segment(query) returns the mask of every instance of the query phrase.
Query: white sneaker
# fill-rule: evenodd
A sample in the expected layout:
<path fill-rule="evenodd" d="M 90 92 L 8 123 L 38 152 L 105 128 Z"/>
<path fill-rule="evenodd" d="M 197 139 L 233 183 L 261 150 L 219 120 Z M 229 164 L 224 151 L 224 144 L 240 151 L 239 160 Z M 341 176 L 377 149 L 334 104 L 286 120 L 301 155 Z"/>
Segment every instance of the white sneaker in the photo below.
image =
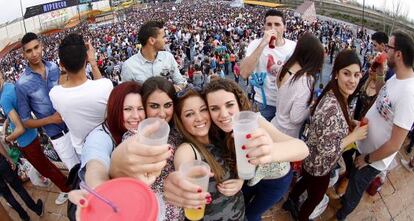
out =
<path fill-rule="evenodd" d="M 401 160 L 401 164 L 409 171 L 414 172 L 414 167 L 413 167 L 410 165 L 410 161 L 409 161 L 402 159 Z"/>
<path fill-rule="evenodd" d="M 68 193 L 61 192 L 58 196 L 55 201 L 55 204 L 60 205 L 64 203 L 68 200 Z"/>

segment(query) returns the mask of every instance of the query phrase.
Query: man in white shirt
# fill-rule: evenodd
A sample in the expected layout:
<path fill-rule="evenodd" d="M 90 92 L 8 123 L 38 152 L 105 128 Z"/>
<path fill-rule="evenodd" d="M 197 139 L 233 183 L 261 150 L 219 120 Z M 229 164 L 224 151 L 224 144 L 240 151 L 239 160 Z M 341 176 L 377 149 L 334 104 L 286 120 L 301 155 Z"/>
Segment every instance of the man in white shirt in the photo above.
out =
<path fill-rule="evenodd" d="M 253 80 L 263 81 L 255 85 L 255 93 L 256 91 L 255 101 L 258 102 L 260 114 L 269 121 L 271 121 L 275 115 L 276 109 L 276 99 L 277 95 L 276 76 L 280 71 L 283 65 L 293 53 L 297 43 L 282 37 L 285 31 L 285 22 L 283 12 L 271 9 L 266 12 L 265 18 L 264 33 L 263 38 L 253 40 L 248 46 L 246 52 L 246 57 L 241 62 L 240 66 L 241 76 L 246 79 L 247 78 L 254 73 L 266 73 L 264 79 L 259 79 L 253 78 Z M 269 43 L 272 37 L 276 37 L 274 49 L 269 47 Z"/>
<path fill-rule="evenodd" d="M 77 154 L 81 155 L 84 139 L 89 132 L 104 121 L 107 102 L 109 95 L 112 90 L 113 86 L 111 81 L 100 76 L 94 78 L 98 80 L 91 80 L 87 79 L 85 69 L 87 60 L 89 56 L 94 56 L 94 50 L 90 44 L 85 45 L 82 36 L 75 34 L 70 34 L 63 39 L 58 51 L 60 60 L 60 65 L 67 73 L 67 80 L 64 84 L 53 87 L 49 94 L 52 103 L 55 110 L 61 115 L 63 120 L 69 128 L 71 141 Z"/>
<path fill-rule="evenodd" d="M 163 76 L 172 81 L 176 87 L 182 88 L 187 84 L 186 80 L 179 71 L 177 62 L 174 57 L 170 52 L 164 51 L 165 41 L 164 23 L 157 21 L 149 21 L 141 27 L 138 33 L 138 40 L 143 46 L 139 52 L 125 61 L 122 67 L 121 76 L 123 82 L 133 80 L 142 83 L 151 76 Z"/>
<path fill-rule="evenodd" d="M 344 220 L 357 206 L 364 192 L 375 177 L 382 171 L 386 170 L 401 147 L 414 121 L 414 73 L 413 69 L 414 61 L 414 42 L 412 37 L 402 32 L 394 32 L 385 46 L 388 58 L 387 65 L 395 71 L 396 75 L 392 77 L 388 80 L 380 91 L 374 105 L 370 109 L 366 115 L 369 121 L 368 127 L 369 131 L 368 135 L 366 139 L 358 143 L 358 150 L 361 154 L 355 160 L 355 168 L 351 173 L 349 183 L 345 194 L 342 200 L 342 208 L 337 212 L 336 217 L 339 220 Z M 376 81 L 384 81 L 385 73 L 377 73 Z"/>

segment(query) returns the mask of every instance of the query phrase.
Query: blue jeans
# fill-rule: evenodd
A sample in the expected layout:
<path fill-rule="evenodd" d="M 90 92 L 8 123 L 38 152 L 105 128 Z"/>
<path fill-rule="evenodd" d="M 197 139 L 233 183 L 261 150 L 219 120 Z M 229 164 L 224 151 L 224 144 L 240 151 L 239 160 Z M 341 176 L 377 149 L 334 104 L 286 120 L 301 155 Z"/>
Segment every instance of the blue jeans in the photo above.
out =
<path fill-rule="evenodd" d="M 289 189 L 290 184 L 292 180 L 292 171 L 285 175 L 286 176 L 276 179 L 262 180 L 254 186 L 250 187 L 245 184 L 242 189 L 245 201 L 246 207 L 246 217 L 248 221 L 260 221 L 263 213 L 281 200 L 284 195 Z"/>
<path fill-rule="evenodd" d="M 276 111 L 276 107 L 275 106 L 265 105 L 261 103 L 258 103 L 259 110 L 261 114 L 266 120 L 270 122 L 275 116 Z"/>
<path fill-rule="evenodd" d="M 347 189 L 344 196 L 341 200 L 342 204 L 342 208 L 337 212 L 336 216 L 338 220 L 344 220 L 358 205 L 362 197 L 364 192 L 370 184 L 374 179 L 381 171 L 377 170 L 369 165 L 360 169 L 354 168 L 351 173 Z"/>

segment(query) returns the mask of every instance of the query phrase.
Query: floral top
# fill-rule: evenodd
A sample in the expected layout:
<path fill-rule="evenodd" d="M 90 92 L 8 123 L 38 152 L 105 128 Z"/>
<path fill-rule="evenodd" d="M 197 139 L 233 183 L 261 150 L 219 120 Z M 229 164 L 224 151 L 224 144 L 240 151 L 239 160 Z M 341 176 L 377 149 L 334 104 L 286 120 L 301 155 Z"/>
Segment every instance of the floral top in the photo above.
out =
<path fill-rule="evenodd" d="M 310 154 L 304 161 L 303 168 L 310 174 L 314 176 L 323 176 L 329 173 L 333 168 L 335 166 L 341 155 L 341 148 L 340 148 L 342 140 L 349 132 L 349 128 L 339 103 L 332 91 L 328 91 L 320 101 L 310 121 L 308 137 L 306 144 L 308 145 Z"/>
<path fill-rule="evenodd" d="M 170 158 L 167 159 L 167 164 L 161 172 L 160 176 L 158 176 L 154 183 L 151 185 L 151 189 L 159 196 L 163 196 L 164 188 L 164 181 L 170 173 L 175 171 L 174 162 L 174 154 L 177 147 L 181 144 L 183 139 L 181 134 L 175 127 L 171 127 L 171 130 L 168 139 L 168 144 L 170 144 L 173 149 L 173 153 Z M 165 210 L 164 221 L 170 221 L 172 220 L 177 221 L 181 221 L 185 219 L 184 214 L 182 208 L 177 207 L 166 202 L 165 203 Z M 129 132 L 128 131 L 122 138 L 125 139 L 134 133 Z"/>

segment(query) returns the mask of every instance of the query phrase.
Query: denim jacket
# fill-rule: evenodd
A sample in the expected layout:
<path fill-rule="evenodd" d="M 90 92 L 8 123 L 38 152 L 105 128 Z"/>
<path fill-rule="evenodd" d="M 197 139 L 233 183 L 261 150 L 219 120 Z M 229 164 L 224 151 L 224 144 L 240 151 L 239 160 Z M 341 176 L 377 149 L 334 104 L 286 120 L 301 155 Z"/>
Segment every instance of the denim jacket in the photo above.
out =
<path fill-rule="evenodd" d="M 16 84 L 16 91 L 18 103 L 18 112 L 23 122 L 32 119 L 31 111 L 35 115 L 38 120 L 53 115 L 56 111 L 53 107 L 49 95 L 50 90 L 58 83 L 60 75 L 60 70 L 56 64 L 48 61 L 41 61 L 45 64 L 46 74 L 45 79 L 38 73 L 34 72 L 28 65 Z M 47 135 L 51 137 L 67 129 L 66 125 L 63 122 L 59 124 L 50 124 L 43 127 Z"/>

